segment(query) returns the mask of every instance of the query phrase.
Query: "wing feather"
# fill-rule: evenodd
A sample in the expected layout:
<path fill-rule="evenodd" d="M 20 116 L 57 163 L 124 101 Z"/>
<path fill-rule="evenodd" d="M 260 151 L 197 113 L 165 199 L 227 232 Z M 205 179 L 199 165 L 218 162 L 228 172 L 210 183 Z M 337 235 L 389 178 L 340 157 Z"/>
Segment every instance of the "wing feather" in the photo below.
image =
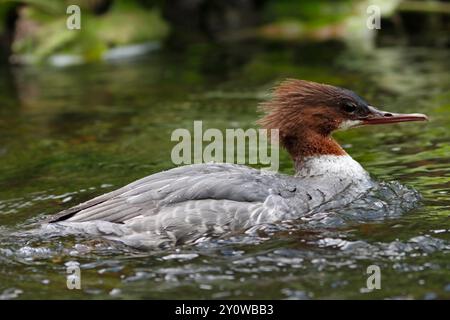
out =
<path fill-rule="evenodd" d="M 100 220 L 112 222 L 123 222 L 138 216 L 149 216 L 157 214 L 167 207 L 190 201 L 210 199 L 211 200 L 226 200 L 238 202 L 263 202 L 273 192 L 285 192 L 289 187 L 279 185 L 275 187 L 273 181 L 280 181 L 280 179 L 274 179 L 273 174 L 262 173 L 261 171 L 244 166 L 228 164 L 199 164 L 180 167 L 148 176 L 112 192 L 100 196 L 59 213 L 52 218 L 50 222 L 62 221 L 64 220 L 78 222 L 96 220 Z M 208 211 L 217 211 L 214 207 Z M 209 205 L 215 205 L 212 201 Z"/>

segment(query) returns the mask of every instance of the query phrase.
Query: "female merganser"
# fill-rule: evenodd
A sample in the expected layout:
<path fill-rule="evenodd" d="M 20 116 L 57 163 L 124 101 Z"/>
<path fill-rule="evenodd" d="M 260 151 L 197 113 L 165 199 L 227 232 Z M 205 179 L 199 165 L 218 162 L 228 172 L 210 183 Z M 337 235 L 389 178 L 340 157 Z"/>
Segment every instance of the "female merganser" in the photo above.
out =
<path fill-rule="evenodd" d="M 275 89 L 272 100 L 262 104 L 266 114 L 259 122 L 265 129 L 279 129 L 280 144 L 290 153 L 295 165 L 295 175 L 291 176 L 250 168 L 245 166 L 222 163 L 212 163 L 183 166 L 148 176 L 123 187 L 63 211 L 52 218 L 50 222 L 77 229 L 81 232 L 99 234 L 138 246 L 150 246 L 191 242 L 208 235 L 222 234 L 228 231 L 245 230 L 256 225 L 294 219 L 344 206 L 359 198 L 375 185 L 368 174 L 356 161 L 351 158 L 330 135 L 335 131 L 366 125 L 428 120 L 424 114 L 399 114 L 376 110 L 352 91 L 334 86 L 301 80 L 290 79 L 283 82 Z"/>

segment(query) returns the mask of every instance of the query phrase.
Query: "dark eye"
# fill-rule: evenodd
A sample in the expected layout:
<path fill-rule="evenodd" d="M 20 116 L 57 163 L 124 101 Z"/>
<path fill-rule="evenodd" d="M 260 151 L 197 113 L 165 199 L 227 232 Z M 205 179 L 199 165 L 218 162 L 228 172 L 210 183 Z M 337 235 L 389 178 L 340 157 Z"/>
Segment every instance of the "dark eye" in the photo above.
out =
<path fill-rule="evenodd" d="M 346 112 L 351 113 L 355 111 L 356 111 L 357 108 L 356 105 L 355 105 L 351 103 L 347 103 L 345 104 L 344 104 L 343 108 Z"/>

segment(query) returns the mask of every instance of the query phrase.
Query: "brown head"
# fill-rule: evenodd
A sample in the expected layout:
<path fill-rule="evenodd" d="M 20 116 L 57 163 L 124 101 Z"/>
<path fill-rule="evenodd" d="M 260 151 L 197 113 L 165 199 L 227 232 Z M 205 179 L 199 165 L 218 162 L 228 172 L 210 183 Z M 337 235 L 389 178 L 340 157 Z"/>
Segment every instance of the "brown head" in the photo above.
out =
<path fill-rule="evenodd" d="M 334 131 L 365 125 L 428 120 L 424 114 L 398 114 L 377 110 L 352 91 L 334 86 L 296 79 L 288 79 L 275 88 L 272 100 L 262 104 L 262 108 L 267 114 L 257 122 L 267 129 L 279 129 L 280 142 L 288 151 L 296 162 L 305 157 L 325 155 L 345 155 L 345 152 L 331 136 Z"/>

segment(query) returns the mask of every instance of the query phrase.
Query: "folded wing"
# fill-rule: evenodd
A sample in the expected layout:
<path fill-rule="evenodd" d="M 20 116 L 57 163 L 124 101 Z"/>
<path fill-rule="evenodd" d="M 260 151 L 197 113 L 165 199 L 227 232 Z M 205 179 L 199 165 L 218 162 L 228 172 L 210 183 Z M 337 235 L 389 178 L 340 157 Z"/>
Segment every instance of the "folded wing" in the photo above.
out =
<path fill-rule="evenodd" d="M 123 223 L 139 216 L 148 217 L 162 213 L 166 216 L 168 211 L 174 210 L 178 207 L 186 210 L 187 206 L 198 211 L 206 212 L 210 211 L 217 216 L 217 209 L 226 204 L 237 211 L 244 209 L 236 204 L 251 205 L 258 203 L 262 203 L 272 194 L 288 195 L 296 190 L 276 174 L 258 170 L 243 166 L 228 164 L 197 164 L 177 168 L 151 175 L 109 193 L 105 194 L 63 211 L 53 217 L 51 222 L 64 221 L 81 222 L 99 220 L 118 223 Z M 202 200 L 214 200 L 219 202 L 208 202 L 209 209 Z"/>

